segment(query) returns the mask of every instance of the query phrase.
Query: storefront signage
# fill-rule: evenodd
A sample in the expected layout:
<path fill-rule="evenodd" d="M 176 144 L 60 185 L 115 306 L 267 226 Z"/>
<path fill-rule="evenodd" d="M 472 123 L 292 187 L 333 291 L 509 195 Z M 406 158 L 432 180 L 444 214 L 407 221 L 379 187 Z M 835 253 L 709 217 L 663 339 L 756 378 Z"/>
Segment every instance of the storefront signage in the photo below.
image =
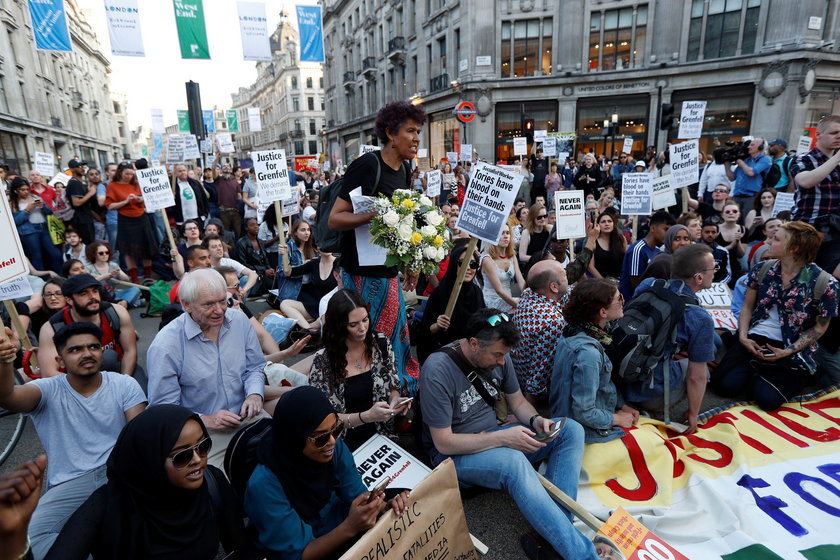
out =
<path fill-rule="evenodd" d="M 521 182 L 521 177 L 499 167 L 480 162 L 475 166 L 463 203 L 456 227 L 488 243 L 497 245 Z"/>
<path fill-rule="evenodd" d="M 648 90 L 654 87 L 653 81 L 639 81 L 637 82 L 615 83 L 593 84 L 576 86 L 575 91 L 576 95 L 589 94 L 612 93 L 619 92 L 623 93 L 629 90 Z"/>
<path fill-rule="evenodd" d="M 491 66 L 492 64 L 492 57 L 490 56 L 477 56 L 475 60 L 476 60 L 476 66 Z"/>
<path fill-rule="evenodd" d="M 464 123 L 468 123 L 474 119 L 477 111 L 472 103 L 468 101 L 463 101 L 457 105 L 454 111 L 458 120 Z"/>

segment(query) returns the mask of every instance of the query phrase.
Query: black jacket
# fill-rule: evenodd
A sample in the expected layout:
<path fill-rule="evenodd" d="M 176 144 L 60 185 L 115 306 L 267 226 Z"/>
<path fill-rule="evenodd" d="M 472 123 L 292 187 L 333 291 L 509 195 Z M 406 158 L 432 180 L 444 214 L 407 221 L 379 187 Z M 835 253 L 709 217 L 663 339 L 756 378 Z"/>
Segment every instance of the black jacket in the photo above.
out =
<path fill-rule="evenodd" d="M 187 179 L 195 194 L 199 218 L 203 225 L 209 214 L 208 200 L 202 184 L 198 181 L 191 178 Z M 182 223 L 184 220 L 181 205 L 181 197 L 179 192 L 176 177 L 175 193 L 175 205 L 170 213 L 177 223 Z"/>

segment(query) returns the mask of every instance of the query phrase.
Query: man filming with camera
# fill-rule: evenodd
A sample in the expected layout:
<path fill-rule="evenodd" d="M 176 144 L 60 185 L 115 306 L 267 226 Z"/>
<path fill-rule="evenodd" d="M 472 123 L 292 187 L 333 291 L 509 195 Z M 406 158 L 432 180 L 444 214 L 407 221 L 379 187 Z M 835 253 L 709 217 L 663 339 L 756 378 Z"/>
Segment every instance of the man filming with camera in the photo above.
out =
<path fill-rule="evenodd" d="M 745 216 L 753 207 L 755 197 L 761 189 L 763 184 L 763 176 L 769 169 L 772 164 L 771 158 L 764 153 L 766 146 L 763 138 L 755 137 L 745 146 L 736 146 L 731 150 L 727 150 L 733 155 L 725 158 L 726 174 L 730 181 L 734 181 L 733 198 L 738 204 L 741 210 L 741 215 Z M 732 163 L 736 164 L 733 169 Z"/>

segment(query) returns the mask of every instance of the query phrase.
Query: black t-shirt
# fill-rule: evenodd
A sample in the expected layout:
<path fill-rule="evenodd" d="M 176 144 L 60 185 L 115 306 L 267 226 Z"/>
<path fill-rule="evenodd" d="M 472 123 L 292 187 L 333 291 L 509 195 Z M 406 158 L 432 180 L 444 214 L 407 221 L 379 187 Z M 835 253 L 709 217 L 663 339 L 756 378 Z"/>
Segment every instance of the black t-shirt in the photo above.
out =
<path fill-rule="evenodd" d="M 80 206 L 74 206 L 75 211 L 73 221 L 80 224 L 93 223 L 93 218 L 90 201 L 96 199 L 92 196 L 88 201 Z M 69 199 L 76 198 L 81 198 L 87 195 L 88 189 L 87 185 L 80 180 L 74 177 L 69 180 L 67 184 L 67 194 Z"/>
<path fill-rule="evenodd" d="M 722 212 L 717 210 L 711 205 L 704 202 L 698 202 L 698 206 L 696 211 L 704 220 L 715 216 L 721 219 L 722 215 Z"/>
<path fill-rule="evenodd" d="M 545 180 L 548 173 L 548 159 L 532 157 L 531 160 L 531 171 L 534 176 L 534 185 L 540 188 L 544 186 Z"/>
<path fill-rule="evenodd" d="M 391 196 L 396 189 L 408 189 L 410 174 L 407 170 L 405 164 L 398 170 L 393 169 L 382 161 L 380 153 L 376 151 L 365 154 L 352 162 L 348 167 L 343 178 L 343 183 L 338 196 L 345 201 L 350 202 L 350 192 L 360 186 L 363 194 L 367 196 L 380 195 Z M 397 276 L 397 267 L 375 266 L 359 266 L 354 231 L 350 230 L 342 236 L 341 245 L 341 265 L 349 274 L 377 278 L 392 278 Z M 376 165 L 380 166 L 380 178 L 378 186 L 374 185 L 376 178 Z"/>

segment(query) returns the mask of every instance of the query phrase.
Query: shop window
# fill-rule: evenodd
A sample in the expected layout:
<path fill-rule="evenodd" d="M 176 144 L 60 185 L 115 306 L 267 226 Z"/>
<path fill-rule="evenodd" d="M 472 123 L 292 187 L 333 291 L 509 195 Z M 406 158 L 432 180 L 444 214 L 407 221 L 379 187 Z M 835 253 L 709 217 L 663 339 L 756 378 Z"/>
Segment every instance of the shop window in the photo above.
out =
<path fill-rule="evenodd" d="M 577 111 L 577 151 L 586 153 L 603 154 L 609 157 L 617 156 L 622 148 L 624 138 L 629 137 L 633 138 L 633 147 L 630 153 L 638 155 L 644 152 L 648 126 L 649 96 L 635 96 L 627 98 L 606 98 L 579 103 Z M 616 116 L 613 124 L 613 115 Z M 605 120 L 608 126 L 604 127 Z"/>
<path fill-rule="evenodd" d="M 501 78 L 512 78 L 540 75 L 547 75 L 551 73 L 551 52 L 552 18 L 523 20 L 502 23 L 501 34 Z"/>
<path fill-rule="evenodd" d="M 691 7 L 691 14 L 687 52 L 687 60 L 692 61 L 729 57 L 741 54 L 751 54 L 755 52 L 760 4 L 761 0 L 693 0 Z M 743 29 L 743 37 L 739 46 L 739 36 Z"/>
<path fill-rule="evenodd" d="M 523 122 L 526 117 L 534 120 L 534 129 L 557 132 L 557 103 L 552 101 L 530 101 L 526 104 L 520 103 L 500 103 L 496 105 L 496 160 L 514 161 L 519 158 L 513 155 L 513 138 L 523 136 Z M 529 145 L 529 153 L 533 146 Z"/>
<path fill-rule="evenodd" d="M 739 140 L 750 133 L 750 127 L 753 93 L 752 87 L 734 87 L 699 90 L 677 91 L 672 94 L 671 99 L 678 117 L 681 110 L 683 101 L 707 100 L 706 108 L 700 142 L 700 151 L 709 154 L 714 150 L 718 141 L 721 145 L 730 140 Z M 669 141 L 676 142 L 677 128 L 669 133 Z"/>
<path fill-rule="evenodd" d="M 590 22 L 589 59 L 589 71 L 608 70 L 621 70 L 642 66 L 644 60 L 648 7 L 644 5 L 637 8 L 624 8 L 591 13 Z"/>

